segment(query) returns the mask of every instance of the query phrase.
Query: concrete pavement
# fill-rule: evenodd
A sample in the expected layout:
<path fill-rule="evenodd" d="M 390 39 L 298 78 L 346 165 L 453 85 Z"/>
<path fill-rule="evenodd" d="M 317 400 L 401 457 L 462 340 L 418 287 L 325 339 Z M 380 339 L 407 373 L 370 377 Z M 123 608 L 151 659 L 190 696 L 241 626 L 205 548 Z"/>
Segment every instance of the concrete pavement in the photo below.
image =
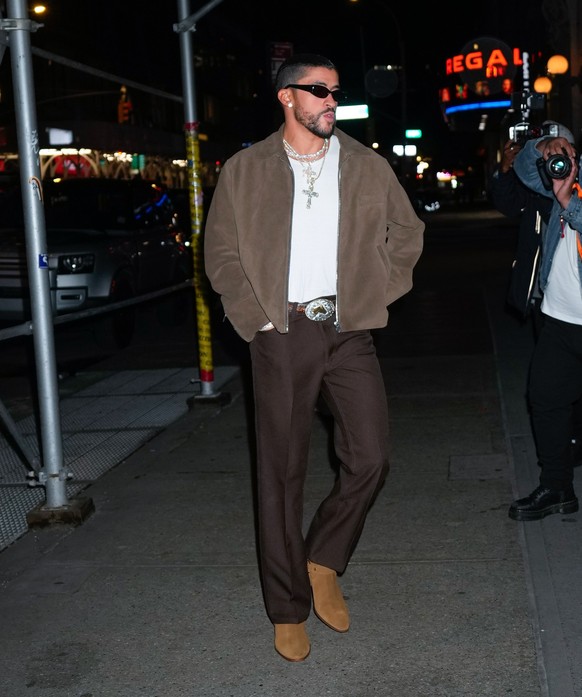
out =
<path fill-rule="evenodd" d="M 503 282 L 433 292 L 430 282 L 423 283 L 394 310 L 389 329 L 376 337 L 391 409 L 392 465 L 388 480 L 372 509 L 359 544 L 341 583 L 353 620 L 348 634 L 333 633 L 312 615 L 307 623 L 313 650 L 306 662 L 290 665 L 274 652 L 272 627 L 264 613 L 256 557 L 253 475 L 252 403 L 244 361 L 222 388 L 232 396 L 229 405 L 209 411 L 198 403 L 89 486 L 84 493 L 94 501 L 95 513 L 80 526 L 33 529 L 0 553 L 0 694 L 4 697 L 300 697 L 307 695 L 345 697 L 582 697 L 582 585 L 580 513 L 517 524 L 506 516 L 510 501 L 536 486 L 537 467 L 524 399 L 525 376 L 532 347 L 531 330 L 503 312 Z M 328 455 L 330 426 L 324 414 L 316 415 L 305 503 L 307 521 L 335 477 Z"/>

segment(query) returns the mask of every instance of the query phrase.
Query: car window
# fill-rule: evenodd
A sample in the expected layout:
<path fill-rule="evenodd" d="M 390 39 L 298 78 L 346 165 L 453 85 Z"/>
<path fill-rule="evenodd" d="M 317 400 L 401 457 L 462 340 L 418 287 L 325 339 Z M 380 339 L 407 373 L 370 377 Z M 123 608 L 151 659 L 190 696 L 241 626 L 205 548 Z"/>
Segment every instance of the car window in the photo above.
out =
<path fill-rule="evenodd" d="M 64 181 L 64 185 L 56 184 L 45 187 L 45 215 L 47 227 L 56 227 L 68 229 L 75 228 L 126 229 L 132 226 L 132 214 L 131 201 L 127 187 L 115 189 L 108 186 L 102 187 L 98 184 L 93 184 L 78 186 L 76 181 L 72 187 Z"/>
<path fill-rule="evenodd" d="M 133 192 L 134 200 L 134 208 L 133 206 L 135 224 L 140 227 L 149 227 L 153 225 L 168 224 L 171 222 L 174 211 L 174 209 L 167 192 L 163 188 L 153 184 L 147 187 L 136 187 Z"/>
<path fill-rule="evenodd" d="M 66 180 L 62 182 L 47 182 L 44 186 L 44 209 L 47 228 L 127 230 L 170 224 L 174 212 L 172 203 L 164 187 L 150 182 L 136 181 L 93 179 L 95 180 Z M 0 191 L 0 228 L 24 226 L 21 192 L 18 188 L 7 191 Z"/>

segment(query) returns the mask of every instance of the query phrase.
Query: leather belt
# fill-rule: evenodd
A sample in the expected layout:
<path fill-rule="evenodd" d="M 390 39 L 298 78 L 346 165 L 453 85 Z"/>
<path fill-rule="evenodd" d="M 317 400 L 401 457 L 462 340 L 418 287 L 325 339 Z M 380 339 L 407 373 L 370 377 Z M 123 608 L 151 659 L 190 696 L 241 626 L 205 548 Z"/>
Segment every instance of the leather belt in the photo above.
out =
<path fill-rule="evenodd" d="M 305 303 L 289 303 L 288 306 L 289 312 L 304 313 L 307 318 L 313 321 L 324 321 L 333 315 L 335 311 L 335 296 L 328 296 L 315 299 Z"/>

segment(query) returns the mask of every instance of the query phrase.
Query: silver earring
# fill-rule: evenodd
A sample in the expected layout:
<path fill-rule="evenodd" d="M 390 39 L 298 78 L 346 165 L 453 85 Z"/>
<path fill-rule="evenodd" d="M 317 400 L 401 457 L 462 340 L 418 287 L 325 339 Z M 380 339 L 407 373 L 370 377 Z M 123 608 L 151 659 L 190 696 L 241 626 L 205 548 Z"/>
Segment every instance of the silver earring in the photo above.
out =
<path fill-rule="evenodd" d="M 290 108 L 294 107 L 292 106 L 294 105 L 290 102 L 288 102 L 287 106 Z"/>

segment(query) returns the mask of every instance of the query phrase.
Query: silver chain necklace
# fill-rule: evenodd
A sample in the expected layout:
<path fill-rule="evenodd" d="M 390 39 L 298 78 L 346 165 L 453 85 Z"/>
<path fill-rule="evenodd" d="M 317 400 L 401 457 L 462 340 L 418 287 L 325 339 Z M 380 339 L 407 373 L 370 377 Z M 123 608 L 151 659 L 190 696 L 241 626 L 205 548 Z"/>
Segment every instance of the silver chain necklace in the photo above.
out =
<path fill-rule="evenodd" d="M 307 189 L 303 189 L 301 192 L 307 196 L 307 203 L 306 205 L 307 209 L 311 209 L 312 198 L 320 196 L 314 189 L 315 183 L 320 176 L 322 172 L 325 161 L 325 157 L 326 153 L 324 153 L 319 171 L 316 173 L 309 162 L 305 164 L 301 163 L 303 171 L 307 181 Z"/>
<path fill-rule="evenodd" d="M 325 138 L 323 145 L 321 149 L 314 153 L 302 154 L 297 153 L 297 152 L 284 138 L 283 141 L 284 148 L 288 156 L 301 162 L 310 161 L 308 162 L 314 161 L 318 159 L 327 152 L 329 145 L 329 139 Z"/>
<path fill-rule="evenodd" d="M 300 162 L 302 169 L 307 181 L 307 188 L 301 191 L 307 196 L 306 208 L 311 209 L 312 199 L 320 195 L 314 190 L 315 183 L 320 176 L 322 172 L 329 146 L 329 139 L 324 139 L 324 143 L 321 149 L 315 153 L 303 155 L 296 152 L 288 142 L 284 138 L 283 142 L 285 150 L 288 156 Z M 312 163 L 321 157 L 321 165 L 317 173 L 313 168 Z"/>

